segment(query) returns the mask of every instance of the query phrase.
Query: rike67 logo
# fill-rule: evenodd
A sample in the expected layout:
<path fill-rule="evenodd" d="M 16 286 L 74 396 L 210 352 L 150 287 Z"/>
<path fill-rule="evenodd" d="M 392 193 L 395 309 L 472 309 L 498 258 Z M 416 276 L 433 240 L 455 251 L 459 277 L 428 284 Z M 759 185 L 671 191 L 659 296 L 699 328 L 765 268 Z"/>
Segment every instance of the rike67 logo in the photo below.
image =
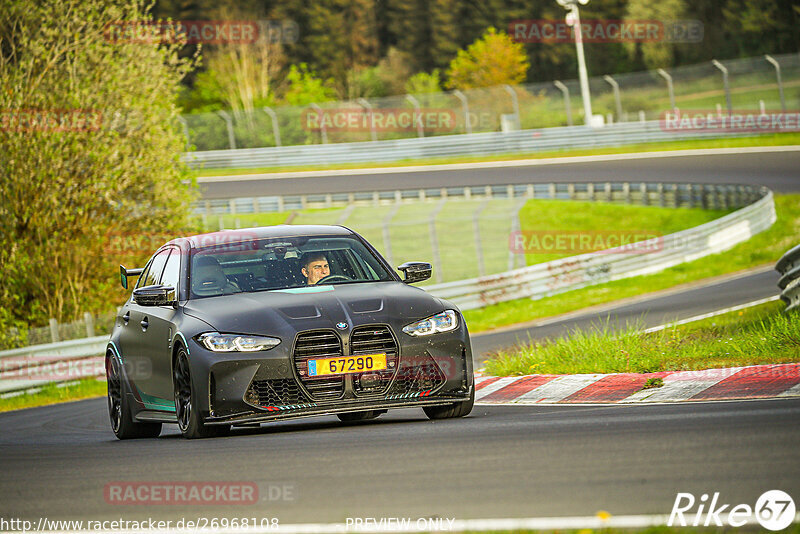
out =
<path fill-rule="evenodd" d="M 671 512 L 667 525 L 684 527 L 689 526 L 715 526 L 722 527 L 725 523 L 732 527 L 741 527 L 747 524 L 760 524 L 763 528 L 774 531 L 782 530 L 788 527 L 795 519 L 796 509 L 795 504 L 791 496 L 780 490 L 770 490 L 762 494 L 757 500 L 753 508 L 748 504 L 739 504 L 734 506 L 721 502 L 719 492 L 715 492 L 710 500 L 708 494 L 703 494 L 698 500 L 692 493 L 678 493 Z"/>

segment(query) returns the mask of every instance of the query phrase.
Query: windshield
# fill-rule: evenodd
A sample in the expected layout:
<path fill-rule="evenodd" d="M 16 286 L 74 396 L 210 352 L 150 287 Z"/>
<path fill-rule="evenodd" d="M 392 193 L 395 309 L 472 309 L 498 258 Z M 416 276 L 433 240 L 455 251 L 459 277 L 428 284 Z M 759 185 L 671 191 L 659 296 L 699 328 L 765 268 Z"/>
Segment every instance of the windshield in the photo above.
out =
<path fill-rule="evenodd" d="M 362 242 L 353 237 L 331 236 L 297 237 L 261 239 L 197 249 L 193 254 L 189 276 L 192 299 L 237 293 L 287 289 L 321 285 L 395 280 L 391 274 Z"/>

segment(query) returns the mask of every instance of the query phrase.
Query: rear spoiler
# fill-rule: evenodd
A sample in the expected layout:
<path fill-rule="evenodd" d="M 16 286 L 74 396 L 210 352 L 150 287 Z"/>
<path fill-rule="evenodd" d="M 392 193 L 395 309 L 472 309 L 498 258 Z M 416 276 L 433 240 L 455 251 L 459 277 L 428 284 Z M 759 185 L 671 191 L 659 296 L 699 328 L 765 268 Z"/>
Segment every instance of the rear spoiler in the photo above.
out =
<path fill-rule="evenodd" d="M 124 289 L 128 288 L 127 276 L 139 276 L 143 272 L 144 268 L 139 268 L 127 269 L 122 265 L 120 265 L 120 278 L 121 284 Z"/>

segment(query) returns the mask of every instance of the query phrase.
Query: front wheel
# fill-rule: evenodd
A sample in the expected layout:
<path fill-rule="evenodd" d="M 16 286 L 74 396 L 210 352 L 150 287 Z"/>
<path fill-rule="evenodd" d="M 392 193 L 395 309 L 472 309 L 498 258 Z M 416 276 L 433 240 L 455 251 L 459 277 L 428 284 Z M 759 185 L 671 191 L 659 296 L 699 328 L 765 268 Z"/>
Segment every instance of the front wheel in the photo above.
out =
<path fill-rule="evenodd" d="M 475 389 L 473 385 L 472 391 L 468 400 L 441 406 L 424 407 L 423 409 L 428 418 L 434 420 L 438 419 L 457 418 L 463 417 L 469 414 L 472 410 L 475 398 Z"/>
<path fill-rule="evenodd" d="M 190 439 L 213 437 L 227 435 L 231 429 L 229 425 L 204 425 L 198 405 L 197 396 L 193 386 L 188 356 L 184 348 L 180 347 L 177 352 L 173 375 L 176 414 L 179 429 L 184 437 Z"/>
<path fill-rule="evenodd" d="M 107 393 L 108 409 L 112 431 L 118 439 L 155 438 L 161 433 L 162 423 L 143 423 L 134 421 L 121 366 L 119 360 L 110 353 L 106 355 Z"/>

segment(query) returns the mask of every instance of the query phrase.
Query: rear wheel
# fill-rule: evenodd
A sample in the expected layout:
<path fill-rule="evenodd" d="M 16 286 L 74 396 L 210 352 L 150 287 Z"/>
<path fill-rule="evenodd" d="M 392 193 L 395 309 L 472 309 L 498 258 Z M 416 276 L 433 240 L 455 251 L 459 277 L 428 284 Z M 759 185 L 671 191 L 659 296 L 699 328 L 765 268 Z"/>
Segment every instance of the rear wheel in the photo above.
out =
<path fill-rule="evenodd" d="M 155 438 L 161 433 L 162 423 L 146 423 L 136 422 L 133 418 L 120 362 L 110 352 L 106 357 L 107 389 L 107 396 L 110 421 L 112 430 L 118 439 Z"/>
<path fill-rule="evenodd" d="M 198 405 L 198 400 L 192 385 L 191 370 L 186 350 L 181 346 L 177 352 L 173 375 L 176 415 L 179 429 L 184 437 L 190 439 L 214 437 L 226 435 L 230 432 L 230 425 L 204 425 Z"/>
<path fill-rule="evenodd" d="M 337 417 L 343 422 L 353 422 L 369 420 L 374 419 L 387 412 L 387 410 L 372 410 L 370 411 L 356 412 L 337 414 Z"/>
<path fill-rule="evenodd" d="M 438 419 L 457 418 L 466 416 L 471 412 L 474 404 L 475 396 L 475 388 L 473 387 L 469 399 L 465 401 L 453 403 L 448 405 L 440 406 L 424 407 L 423 409 L 428 418 L 434 420 Z"/>

